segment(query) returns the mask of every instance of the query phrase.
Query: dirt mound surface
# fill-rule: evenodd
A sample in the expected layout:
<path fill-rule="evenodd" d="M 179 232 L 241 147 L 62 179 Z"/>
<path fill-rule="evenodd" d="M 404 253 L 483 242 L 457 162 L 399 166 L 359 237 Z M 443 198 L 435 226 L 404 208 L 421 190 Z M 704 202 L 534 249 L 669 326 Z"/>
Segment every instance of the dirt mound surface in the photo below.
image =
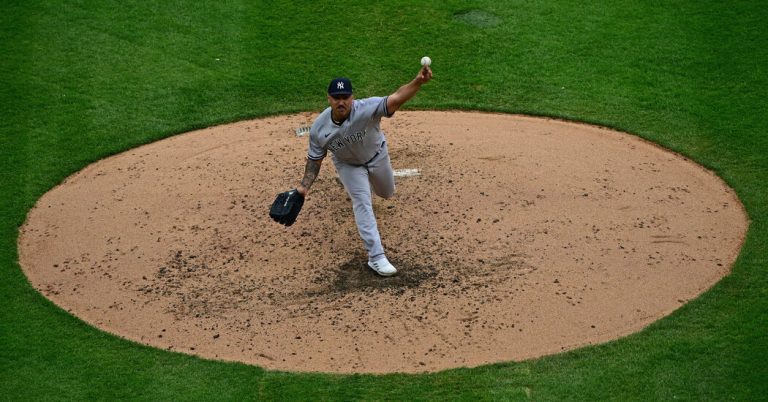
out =
<path fill-rule="evenodd" d="M 688 160 L 630 135 L 586 125 L 521 116 L 455 112 L 402 112 L 382 122 L 395 169 L 412 169 L 397 179 L 397 194 L 392 200 L 375 199 L 374 206 L 387 255 L 400 271 L 396 277 L 382 279 L 365 266 L 366 259 L 345 191 L 336 181 L 332 163 L 325 164 L 296 224 L 288 229 L 269 220 L 268 208 L 277 193 L 296 185 L 302 175 L 308 139 L 294 130 L 310 125 L 315 114 L 303 114 L 248 121 L 196 131 L 143 146 L 92 164 L 43 196 L 30 213 L 19 238 L 20 262 L 33 285 L 56 304 L 98 328 L 141 343 L 215 359 L 235 360 L 280 370 L 342 372 L 420 372 L 530 358 L 614 339 L 635 332 L 706 290 L 731 270 L 749 224 L 739 200 L 719 178 Z"/>

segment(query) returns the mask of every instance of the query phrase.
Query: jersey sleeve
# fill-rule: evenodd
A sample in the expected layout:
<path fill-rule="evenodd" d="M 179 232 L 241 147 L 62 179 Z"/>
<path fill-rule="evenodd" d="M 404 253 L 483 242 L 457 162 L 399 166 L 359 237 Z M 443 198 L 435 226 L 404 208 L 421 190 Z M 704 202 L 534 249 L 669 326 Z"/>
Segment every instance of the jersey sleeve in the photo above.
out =
<path fill-rule="evenodd" d="M 372 109 L 373 107 L 373 117 L 377 118 L 386 117 L 390 117 L 394 115 L 394 112 L 390 113 L 387 108 L 387 97 L 372 97 L 372 98 L 365 99 Z"/>
<path fill-rule="evenodd" d="M 309 143 L 308 148 L 308 153 L 307 155 L 308 159 L 316 161 L 319 160 L 324 159 L 327 153 L 327 149 L 321 146 L 319 139 L 320 139 L 319 134 L 320 135 L 316 124 L 313 124 L 310 129 Z"/>

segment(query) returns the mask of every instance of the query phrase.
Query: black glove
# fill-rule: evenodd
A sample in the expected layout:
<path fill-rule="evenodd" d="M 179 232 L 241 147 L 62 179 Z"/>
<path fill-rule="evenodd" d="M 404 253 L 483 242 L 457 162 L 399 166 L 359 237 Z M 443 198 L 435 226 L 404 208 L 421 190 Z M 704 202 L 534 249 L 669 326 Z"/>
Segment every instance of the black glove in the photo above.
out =
<path fill-rule="evenodd" d="M 304 201 L 304 196 L 295 189 L 278 194 L 270 209 L 270 217 L 277 222 L 286 226 L 290 226 L 295 222 L 298 215 L 302 208 Z"/>

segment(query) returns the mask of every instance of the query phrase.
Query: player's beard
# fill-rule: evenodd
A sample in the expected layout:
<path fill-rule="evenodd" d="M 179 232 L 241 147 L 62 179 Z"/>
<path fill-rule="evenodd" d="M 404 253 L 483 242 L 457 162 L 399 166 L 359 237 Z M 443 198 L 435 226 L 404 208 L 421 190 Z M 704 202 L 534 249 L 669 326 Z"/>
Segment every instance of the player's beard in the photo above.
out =
<path fill-rule="evenodd" d="M 342 105 L 338 105 L 334 110 L 333 116 L 336 121 L 342 122 L 348 118 L 349 114 L 349 110 L 346 106 Z"/>

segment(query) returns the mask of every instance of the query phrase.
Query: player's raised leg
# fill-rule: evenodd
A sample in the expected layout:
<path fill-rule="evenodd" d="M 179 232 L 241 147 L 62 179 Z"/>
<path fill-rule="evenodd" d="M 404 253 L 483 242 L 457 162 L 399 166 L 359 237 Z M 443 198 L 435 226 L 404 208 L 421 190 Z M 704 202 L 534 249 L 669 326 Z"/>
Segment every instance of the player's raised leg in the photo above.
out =
<path fill-rule="evenodd" d="M 380 153 L 372 160 L 367 165 L 369 176 L 369 180 L 376 195 L 386 199 L 390 198 L 394 195 L 395 189 L 394 173 L 388 152 L 387 143 L 384 142 Z"/>

